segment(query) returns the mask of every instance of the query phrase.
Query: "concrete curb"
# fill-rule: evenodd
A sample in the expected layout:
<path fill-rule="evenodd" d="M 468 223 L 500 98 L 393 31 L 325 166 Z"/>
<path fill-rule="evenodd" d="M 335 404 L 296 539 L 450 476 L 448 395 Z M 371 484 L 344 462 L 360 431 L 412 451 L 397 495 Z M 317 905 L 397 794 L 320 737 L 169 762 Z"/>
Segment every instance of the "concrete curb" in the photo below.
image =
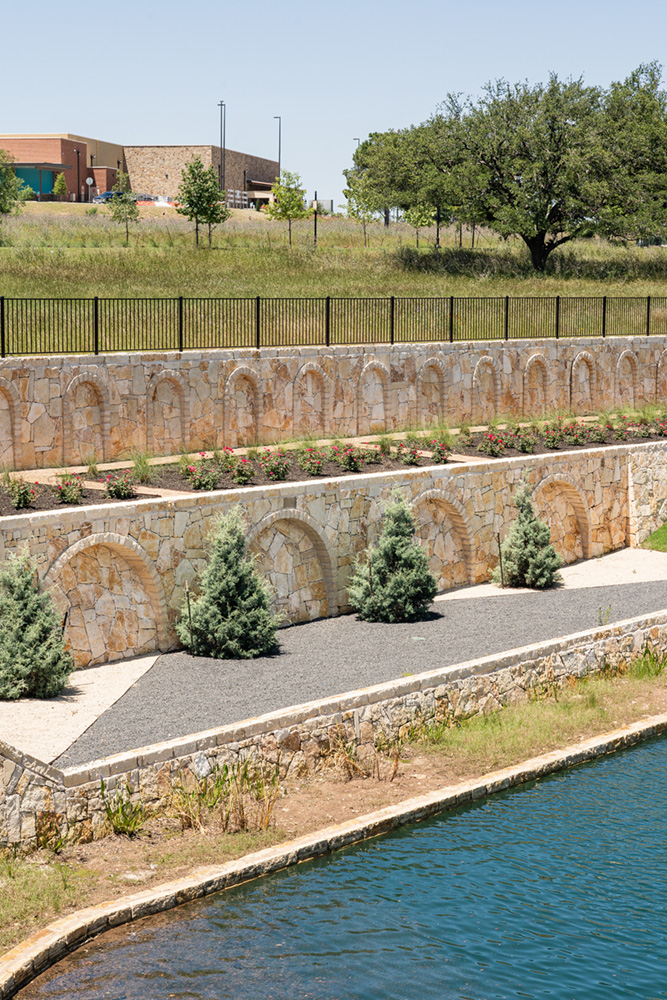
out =
<path fill-rule="evenodd" d="M 38 975 L 67 954 L 104 931 L 142 917 L 159 913 L 179 905 L 370 838 L 377 837 L 403 825 L 429 818 L 439 813 L 640 742 L 667 731 L 667 712 L 568 747 L 547 753 L 516 765 L 422 795 L 268 849 L 256 852 L 226 864 L 198 869 L 190 876 L 112 901 L 83 909 L 51 923 L 0 957 L 0 1000 L 8 1000 Z"/>

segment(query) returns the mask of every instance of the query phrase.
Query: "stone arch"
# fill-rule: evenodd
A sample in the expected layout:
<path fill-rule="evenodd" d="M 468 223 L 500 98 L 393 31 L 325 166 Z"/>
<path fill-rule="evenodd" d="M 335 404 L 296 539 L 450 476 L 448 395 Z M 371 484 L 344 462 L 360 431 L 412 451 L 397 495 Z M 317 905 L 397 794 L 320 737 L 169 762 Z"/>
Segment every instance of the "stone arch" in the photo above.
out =
<path fill-rule="evenodd" d="M 655 398 L 657 403 L 667 402 L 667 349 L 660 354 L 656 368 L 656 375 Z"/>
<path fill-rule="evenodd" d="M 500 374 L 495 361 L 490 355 L 484 355 L 477 363 L 473 375 L 473 401 L 472 410 L 473 420 L 486 425 L 500 410 L 501 390 Z"/>
<path fill-rule="evenodd" d="M 248 548 L 257 555 L 259 562 L 275 591 L 277 609 L 282 611 L 290 622 L 296 622 L 337 615 L 339 610 L 333 575 L 333 556 L 314 518 L 306 512 L 290 508 L 271 512 L 251 528 L 248 534 Z"/>
<path fill-rule="evenodd" d="M 188 430 L 189 424 L 187 408 L 187 395 L 185 383 L 180 373 L 174 370 L 163 370 L 152 375 L 147 384 L 147 432 L 146 437 L 149 450 L 166 454 L 175 454 L 188 447 L 189 434 Z"/>
<path fill-rule="evenodd" d="M 590 525 L 586 501 L 573 481 L 563 474 L 557 473 L 546 477 L 537 484 L 532 492 L 533 498 L 542 515 L 551 528 L 551 539 L 554 546 L 566 563 L 575 561 L 580 558 L 590 558 L 591 552 Z"/>
<path fill-rule="evenodd" d="M 577 413 L 591 412 L 595 410 L 597 402 L 597 369 L 593 356 L 587 351 L 580 351 L 573 360 L 570 375 L 570 407 Z"/>
<path fill-rule="evenodd" d="M 251 445 L 257 441 L 262 425 L 262 398 L 259 389 L 259 376 L 256 371 L 247 366 L 239 366 L 232 371 L 225 382 L 224 397 L 224 436 L 229 435 L 234 441 L 224 441 L 224 443 L 236 446 Z"/>
<path fill-rule="evenodd" d="M 293 426 L 295 434 L 315 434 L 323 437 L 326 430 L 332 426 L 330 380 L 321 366 L 313 362 L 308 362 L 299 369 L 294 381 L 293 406 Z"/>
<path fill-rule="evenodd" d="M 20 399 L 18 391 L 10 380 L 0 377 L 0 464 L 10 468 L 21 469 L 23 465 L 23 456 L 20 413 Z"/>
<path fill-rule="evenodd" d="M 462 505 L 444 491 L 435 489 L 426 491 L 415 498 L 412 506 L 416 513 L 417 533 L 427 549 L 431 570 L 437 579 L 439 591 L 474 582 L 475 572 L 473 550 L 467 516 Z"/>
<path fill-rule="evenodd" d="M 548 408 L 548 369 L 545 357 L 541 354 L 534 354 L 529 358 L 524 371 L 523 382 L 523 399 L 522 408 L 523 414 L 529 416 L 536 415 L 540 416 L 544 415 Z"/>
<path fill-rule="evenodd" d="M 417 373 L 417 415 L 422 425 L 427 426 L 434 424 L 443 418 L 444 414 L 445 384 L 445 374 L 442 362 L 437 358 L 432 357 L 426 360 Z"/>
<path fill-rule="evenodd" d="M 361 371 L 357 385 L 357 435 L 363 435 L 386 430 L 388 422 L 388 389 L 390 382 L 390 374 L 387 368 L 379 362 L 372 360 L 367 363 Z"/>
<path fill-rule="evenodd" d="M 615 372 L 615 405 L 634 407 L 639 397 L 639 384 L 637 360 L 632 351 L 624 350 L 618 359 Z"/>
<path fill-rule="evenodd" d="M 110 429 L 110 396 L 107 381 L 93 373 L 84 372 L 73 378 L 68 385 L 63 395 L 63 462 L 81 463 L 94 456 L 99 460 L 106 461 L 109 457 Z"/>
<path fill-rule="evenodd" d="M 144 550 L 134 539 L 111 532 L 92 534 L 75 542 L 61 553 L 45 574 L 43 584 L 51 588 L 56 605 L 68 615 L 65 634 L 69 640 L 77 667 L 168 649 L 172 644 L 165 593 L 160 576 Z"/>

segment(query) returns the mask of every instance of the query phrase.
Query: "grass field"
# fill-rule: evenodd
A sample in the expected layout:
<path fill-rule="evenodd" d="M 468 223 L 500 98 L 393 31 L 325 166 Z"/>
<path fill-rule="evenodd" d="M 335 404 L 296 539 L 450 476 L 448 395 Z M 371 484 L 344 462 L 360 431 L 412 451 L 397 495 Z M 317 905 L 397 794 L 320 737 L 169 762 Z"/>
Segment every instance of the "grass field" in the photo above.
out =
<path fill-rule="evenodd" d="M 442 253 L 433 254 L 434 231 L 422 232 L 417 253 L 414 231 L 404 223 L 369 226 L 370 245 L 365 249 L 361 228 L 351 220 L 331 216 L 319 220 L 317 250 L 313 246 L 313 221 L 294 224 L 294 248 L 288 248 L 286 224 L 269 220 L 254 212 L 237 210 L 213 235 L 213 250 L 194 248 L 193 226 L 169 208 L 144 208 L 140 223 L 133 229 L 129 248 L 123 247 L 124 229 L 113 224 L 102 205 L 92 216 L 88 205 L 29 203 L 20 215 L 5 218 L 0 227 L 0 294 L 11 296 L 66 297 L 93 296 L 325 296 L 434 296 L 655 295 L 667 295 L 667 249 L 625 247 L 590 240 L 572 244 L 553 255 L 546 276 L 535 275 L 521 241 L 500 242 L 493 234 L 477 234 L 475 251 L 470 248 L 471 236 L 464 231 L 461 249 L 454 229 L 442 232 Z"/>

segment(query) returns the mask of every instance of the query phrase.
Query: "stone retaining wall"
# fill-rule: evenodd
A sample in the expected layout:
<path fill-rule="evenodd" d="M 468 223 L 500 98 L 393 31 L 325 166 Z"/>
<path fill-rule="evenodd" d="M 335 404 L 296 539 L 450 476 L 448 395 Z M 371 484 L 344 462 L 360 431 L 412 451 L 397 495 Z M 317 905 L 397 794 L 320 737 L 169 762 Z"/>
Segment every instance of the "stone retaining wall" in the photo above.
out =
<path fill-rule="evenodd" d="M 9 1000 L 38 975 L 66 955 L 105 931 L 144 917 L 161 913 L 180 905 L 318 857 L 358 842 L 385 834 L 410 823 L 418 822 L 491 795 L 637 744 L 644 740 L 664 734 L 667 727 L 667 714 L 638 722 L 565 748 L 547 753 L 515 765 L 389 806 L 374 812 L 220 865 L 197 869 L 189 875 L 159 886 L 87 908 L 57 919 L 0 957 L 0 999 Z"/>
<path fill-rule="evenodd" d="M 568 637 L 405 678 L 294 707 L 188 737 L 176 739 L 62 771 L 0 744 L 0 845 L 33 841 L 40 814 L 51 814 L 64 831 L 67 825 L 73 834 L 86 840 L 105 833 L 105 815 L 100 793 L 101 777 L 111 790 L 130 781 L 135 798 L 152 807 L 166 806 L 173 785 L 207 776 L 216 765 L 235 762 L 251 754 L 292 773 L 312 773 L 325 766 L 335 744 L 340 741 L 357 745 L 360 754 L 369 753 L 380 734 L 384 739 L 403 735 L 412 723 L 446 719 L 460 719 L 495 710 L 524 699 L 532 692 L 607 668 L 620 668 L 647 645 L 662 654 L 667 653 L 667 610 Z"/>
<path fill-rule="evenodd" d="M 414 507 L 419 531 L 440 589 L 485 581 L 497 563 L 497 535 L 505 536 L 515 516 L 514 496 L 523 479 L 532 487 L 536 510 L 550 525 L 554 544 L 566 562 L 598 555 L 632 544 L 658 525 L 667 492 L 667 442 L 659 442 L 377 473 L 242 489 L 23 514 L 0 519 L 0 560 L 13 551 L 28 549 L 63 613 L 68 610 L 67 633 L 78 666 L 171 648 L 177 640 L 172 626 L 183 605 L 185 583 L 194 584 L 205 564 L 209 534 L 218 515 L 239 503 L 247 516 L 250 547 L 275 590 L 276 604 L 288 621 L 303 621 L 347 610 L 347 585 L 355 557 L 378 535 L 384 505 L 397 487 Z"/>
<path fill-rule="evenodd" d="M 363 435 L 375 431 L 431 424 L 445 417 L 452 425 L 464 420 L 487 423 L 495 413 L 540 415 L 552 409 L 570 407 L 577 413 L 667 399 L 667 335 L 648 338 L 587 338 L 358 346 L 195 351 L 178 353 L 19 358 L 7 358 L 0 362 L 0 463 L 19 469 L 86 463 L 89 459 L 110 460 L 133 447 L 167 455 L 212 444 L 236 446 L 303 435 Z"/>

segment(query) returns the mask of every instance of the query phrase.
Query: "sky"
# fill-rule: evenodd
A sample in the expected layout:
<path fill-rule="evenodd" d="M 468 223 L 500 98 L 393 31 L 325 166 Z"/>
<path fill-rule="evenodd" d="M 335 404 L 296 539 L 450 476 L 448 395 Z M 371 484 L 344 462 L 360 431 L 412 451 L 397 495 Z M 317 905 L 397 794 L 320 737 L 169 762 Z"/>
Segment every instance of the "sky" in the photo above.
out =
<path fill-rule="evenodd" d="M 255 0 L 247 5 L 209 0 L 118 0 L 104 7 L 77 0 L 33 0 L 28 7 L 14 3 L 3 10 L 0 132 L 69 132 L 125 144 L 219 144 L 219 100 L 227 104 L 226 144 L 229 148 L 278 159 L 278 114 L 282 120 L 282 167 L 299 174 L 309 195 L 342 201 L 343 169 L 350 166 L 357 138 L 364 139 L 371 132 L 404 127 L 426 120 L 450 91 L 477 95 L 485 82 L 495 79 L 542 81 L 552 72 L 602 85 L 625 78 L 638 64 L 661 58 L 667 31 L 667 3 L 653 0 L 562 0 L 556 5 L 516 0 L 482 0 L 454 3 L 449 0 L 342 0 L 332 5 L 297 0 Z"/>

